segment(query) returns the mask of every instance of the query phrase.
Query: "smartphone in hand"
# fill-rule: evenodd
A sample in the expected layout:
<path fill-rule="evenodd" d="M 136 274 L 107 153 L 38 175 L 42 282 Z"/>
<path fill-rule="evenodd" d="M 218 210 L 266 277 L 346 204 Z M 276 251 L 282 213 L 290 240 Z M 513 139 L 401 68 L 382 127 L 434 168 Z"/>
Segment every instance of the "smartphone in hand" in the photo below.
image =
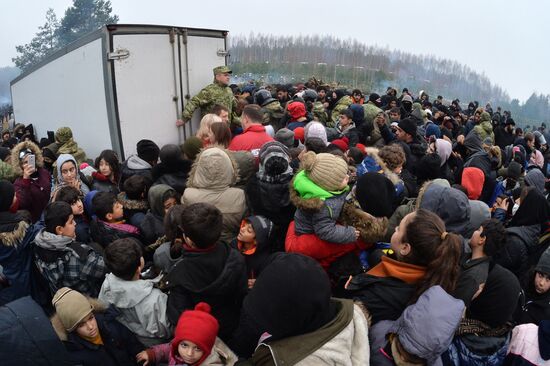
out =
<path fill-rule="evenodd" d="M 29 154 L 27 160 L 27 162 L 28 166 L 32 167 L 33 171 L 37 170 L 36 169 L 36 159 L 34 154 Z"/>

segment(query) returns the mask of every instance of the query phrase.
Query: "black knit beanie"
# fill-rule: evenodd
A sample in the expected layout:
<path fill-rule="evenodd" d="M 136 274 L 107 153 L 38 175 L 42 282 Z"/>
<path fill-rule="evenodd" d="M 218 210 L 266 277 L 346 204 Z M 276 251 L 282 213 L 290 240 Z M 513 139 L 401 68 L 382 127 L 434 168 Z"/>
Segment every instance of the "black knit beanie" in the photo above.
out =
<path fill-rule="evenodd" d="M 159 157 L 160 149 L 153 141 L 144 139 L 145 140 L 140 140 L 137 144 L 137 153 L 138 157 L 148 162 L 153 162 L 157 161 Z"/>
<path fill-rule="evenodd" d="M 8 181 L 4 180 L 0 180 L 0 212 L 5 212 L 9 210 L 12 205 L 14 196 L 15 194 L 15 190 L 13 184 Z"/>
<path fill-rule="evenodd" d="M 356 183 L 355 194 L 357 200 L 361 206 L 362 210 L 376 217 L 390 217 L 393 213 L 393 203 L 395 196 L 395 188 L 392 182 L 382 174 L 374 172 L 370 172 L 361 176 Z"/>

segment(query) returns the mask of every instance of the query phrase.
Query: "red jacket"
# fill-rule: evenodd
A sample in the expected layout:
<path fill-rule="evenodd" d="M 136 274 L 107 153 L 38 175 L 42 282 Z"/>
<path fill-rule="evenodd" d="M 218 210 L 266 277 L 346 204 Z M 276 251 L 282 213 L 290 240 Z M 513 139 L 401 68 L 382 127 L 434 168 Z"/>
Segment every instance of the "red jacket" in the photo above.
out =
<path fill-rule="evenodd" d="M 254 157 L 258 159 L 260 148 L 267 142 L 273 141 L 273 138 L 265 132 L 265 127 L 259 124 L 253 124 L 247 128 L 243 134 L 235 136 L 232 140 L 228 148 L 229 150 L 234 151 L 247 151 L 251 152 Z"/>

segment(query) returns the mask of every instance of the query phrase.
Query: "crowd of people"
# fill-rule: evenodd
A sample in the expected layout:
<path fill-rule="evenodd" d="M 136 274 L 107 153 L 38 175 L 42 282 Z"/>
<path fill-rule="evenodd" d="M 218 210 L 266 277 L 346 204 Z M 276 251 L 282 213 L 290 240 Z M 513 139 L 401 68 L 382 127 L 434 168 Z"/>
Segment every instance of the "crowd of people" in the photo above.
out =
<path fill-rule="evenodd" d="M 313 81 L 292 85 L 229 85 L 231 69 L 223 65 L 214 69 L 214 82 L 189 101 L 177 126 L 188 124 L 196 109 L 201 111 L 200 129 L 180 146 L 143 139 L 136 144 L 136 153 L 122 162 L 115 151 L 107 149 L 92 158 L 79 147 L 70 127 L 61 127 L 51 136 L 38 139 L 31 125 L 18 124 L 3 131 L 0 155 L 0 324 L 10 324 L 9 331 L 0 330 L 1 348 L 9 347 L 8 364 L 40 364 L 33 358 L 43 341 L 50 346 L 39 356 L 66 365 L 550 365 L 550 152 L 545 125 L 525 131 L 517 127 L 511 113 L 472 101 L 464 109 L 460 101 L 446 99 L 389 87 L 383 95 L 322 85 Z M 31 314 L 41 341 L 24 322 Z"/>

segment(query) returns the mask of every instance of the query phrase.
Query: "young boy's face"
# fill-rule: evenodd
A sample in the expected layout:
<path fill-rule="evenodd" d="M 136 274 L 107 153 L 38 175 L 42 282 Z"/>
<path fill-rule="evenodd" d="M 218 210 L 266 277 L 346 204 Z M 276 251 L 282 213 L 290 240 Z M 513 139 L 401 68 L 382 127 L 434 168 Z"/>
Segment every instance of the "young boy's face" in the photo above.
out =
<path fill-rule="evenodd" d="M 179 344 L 178 348 L 178 352 L 180 356 L 183 360 L 185 364 L 192 365 L 199 361 L 203 357 L 204 351 L 199 348 L 195 343 L 188 341 L 184 340 Z"/>
<path fill-rule="evenodd" d="M 76 231 L 75 233 L 76 227 L 76 223 L 74 219 L 74 215 L 72 213 L 63 227 L 58 226 L 57 233 L 59 235 L 74 238 L 76 237 Z"/>
<path fill-rule="evenodd" d="M 78 326 L 75 331 L 79 336 L 84 337 L 93 338 L 97 336 L 99 331 L 98 329 L 97 322 L 92 312 L 91 314 L 82 321 Z"/>
<path fill-rule="evenodd" d="M 82 215 L 84 211 L 83 203 L 82 203 L 81 199 L 79 199 L 72 204 L 71 205 L 73 215 L 77 216 L 78 215 Z"/>
<path fill-rule="evenodd" d="M 346 115 L 340 115 L 339 118 L 340 125 L 341 127 L 345 127 L 350 125 L 351 121 Z"/>
<path fill-rule="evenodd" d="M 110 220 L 117 220 L 122 219 L 124 214 L 123 209 L 123 205 L 118 201 L 116 201 L 113 206 L 112 219 Z"/>
<path fill-rule="evenodd" d="M 483 231 L 483 227 L 481 226 L 477 229 L 479 230 L 474 231 L 470 240 L 470 246 L 473 247 L 478 246 L 481 244 L 484 237 L 482 235 Z"/>
<path fill-rule="evenodd" d="M 535 275 L 535 291 L 539 294 L 543 294 L 549 291 L 550 289 L 550 274 L 545 274 L 537 271 Z"/>
<path fill-rule="evenodd" d="M 172 197 L 171 197 L 164 201 L 164 213 L 167 214 L 170 208 L 171 208 L 177 204 L 176 198 Z"/>
<path fill-rule="evenodd" d="M 249 242 L 253 242 L 255 239 L 255 232 L 252 225 L 248 222 L 244 222 L 241 226 L 237 239 L 239 241 L 249 243 Z"/>

